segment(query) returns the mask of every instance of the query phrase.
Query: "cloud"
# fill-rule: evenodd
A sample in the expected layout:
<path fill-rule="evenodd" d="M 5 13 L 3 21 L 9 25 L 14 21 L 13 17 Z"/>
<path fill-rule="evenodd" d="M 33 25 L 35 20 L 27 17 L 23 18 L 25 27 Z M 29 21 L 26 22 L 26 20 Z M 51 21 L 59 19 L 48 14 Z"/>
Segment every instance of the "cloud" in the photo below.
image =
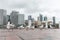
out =
<path fill-rule="evenodd" d="M 8 12 L 13 11 L 11 10 L 14 9 L 21 11 L 20 9 L 22 9 L 22 12 L 20 13 L 29 14 L 27 13 L 32 14 L 37 14 L 37 15 L 41 13 L 42 14 L 48 16 L 55 16 L 59 18 L 60 16 L 60 0 L 0 0 L 0 8 L 7 9 Z M 8 14 L 9 14 L 10 13 L 8 13 Z"/>
<path fill-rule="evenodd" d="M 11 3 L 9 6 L 11 8 L 20 8 L 18 9 L 23 8 L 25 8 L 25 12 L 29 13 L 33 13 L 41 11 L 40 10 L 38 5 L 38 3 L 39 5 L 38 0 L 16 0 L 12 2 Z"/>

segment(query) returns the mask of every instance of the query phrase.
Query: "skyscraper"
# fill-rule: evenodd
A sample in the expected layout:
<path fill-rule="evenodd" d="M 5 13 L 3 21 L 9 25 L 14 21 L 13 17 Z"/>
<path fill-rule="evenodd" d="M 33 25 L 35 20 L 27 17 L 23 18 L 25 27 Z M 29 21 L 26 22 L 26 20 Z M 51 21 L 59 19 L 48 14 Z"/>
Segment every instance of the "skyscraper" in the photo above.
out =
<path fill-rule="evenodd" d="M 41 23 L 43 20 L 43 15 L 39 14 L 41 15 L 39 16 Z"/>
<path fill-rule="evenodd" d="M 47 17 L 45 15 L 44 20 L 45 21 L 47 21 Z"/>
<path fill-rule="evenodd" d="M 7 20 L 10 21 L 10 15 L 7 15 Z"/>
<path fill-rule="evenodd" d="M 34 18 L 32 18 L 31 21 L 34 22 Z"/>
<path fill-rule="evenodd" d="M 18 23 L 18 13 L 20 13 L 16 11 L 12 11 L 12 13 L 10 15 L 10 19 L 11 23 L 15 24 L 17 27 Z"/>
<path fill-rule="evenodd" d="M 9 21 L 10 23 L 10 15 L 7 15 L 6 17 L 7 23 L 7 25 Z"/>
<path fill-rule="evenodd" d="M 41 18 L 37 17 L 37 20 L 40 21 L 40 19 Z"/>
<path fill-rule="evenodd" d="M 55 25 L 55 17 L 53 17 L 53 25 Z"/>
<path fill-rule="evenodd" d="M 7 11 L 3 9 L 0 9 L 0 25 L 5 25 L 7 23 L 6 20 L 6 15 Z"/>
<path fill-rule="evenodd" d="M 18 25 L 23 25 L 24 23 L 24 14 L 19 14 L 18 17 Z"/>
<path fill-rule="evenodd" d="M 30 14 L 28 17 L 28 20 L 32 20 L 32 16 Z"/>
<path fill-rule="evenodd" d="M 32 23 L 34 21 L 34 17 L 33 19 L 31 15 L 29 15 L 28 18 L 29 21 L 30 19 Z"/>

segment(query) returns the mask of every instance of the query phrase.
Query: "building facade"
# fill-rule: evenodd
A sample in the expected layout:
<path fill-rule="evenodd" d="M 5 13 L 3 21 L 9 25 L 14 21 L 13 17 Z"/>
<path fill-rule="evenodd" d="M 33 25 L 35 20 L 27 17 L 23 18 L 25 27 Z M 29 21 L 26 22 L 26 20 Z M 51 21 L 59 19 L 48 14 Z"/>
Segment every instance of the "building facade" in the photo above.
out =
<path fill-rule="evenodd" d="M 12 11 L 12 13 L 10 15 L 10 19 L 11 23 L 13 23 L 16 27 L 18 24 L 18 13 L 20 13 L 16 11 Z"/>
<path fill-rule="evenodd" d="M 55 25 L 55 17 L 53 17 L 53 25 Z"/>
<path fill-rule="evenodd" d="M 47 17 L 45 15 L 44 17 L 44 21 L 47 21 Z"/>
<path fill-rule="evenodd" d="M 28 20 L 32 20 L 32 16 L 30 14 L 28 17 Z"/>
<path fill-rule="evenodd" d="M 24 23 L 24 14 L 19 14 L 18 17 L 18 25 L 23 25 Z"/>
<path fill-rule="evenodd" d="M 43 20 L 43 15 L 40 14 L 39 18 L 42 23 Z"/>
<path fill-rule="evenodd" d="M 0 9 L 0 25 L 6 25 L 7 21 L 6 19 L 6 15 L 7 11 L 3 9 Z"/>

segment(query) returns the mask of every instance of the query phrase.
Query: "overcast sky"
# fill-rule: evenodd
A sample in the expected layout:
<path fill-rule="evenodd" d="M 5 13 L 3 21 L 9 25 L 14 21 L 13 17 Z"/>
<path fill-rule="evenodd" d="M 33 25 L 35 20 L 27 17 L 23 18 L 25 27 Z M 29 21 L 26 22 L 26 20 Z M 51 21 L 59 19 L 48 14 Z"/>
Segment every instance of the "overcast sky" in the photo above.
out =
<path fill-rule="evenodd" d="M 6 9 L 7 10 L 7 14 L 10 14 L 12 10 L 16 10 L 20 12 L 21 14 L 30 15 L 30 14 L 33 15 L 34 19 L 35 18 L 40 14 L 44 15 L 45 16 L 51 17 L 55 16 L 57 18 L 55 19 L 59 21 L 60 19 L 60 0 L 0 0 L 0 8 L 2 9 Z"/>

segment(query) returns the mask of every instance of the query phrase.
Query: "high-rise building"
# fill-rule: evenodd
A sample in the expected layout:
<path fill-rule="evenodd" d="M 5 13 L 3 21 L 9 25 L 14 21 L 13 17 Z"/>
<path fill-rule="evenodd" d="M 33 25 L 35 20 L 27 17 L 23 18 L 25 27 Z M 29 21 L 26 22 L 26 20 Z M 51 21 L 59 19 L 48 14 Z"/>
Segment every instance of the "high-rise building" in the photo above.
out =
<path fill-rule="evenodd" d="M 31 20 L 33 23 L 35 21 L 33 17 Z"/>
<path fill-rule="evenodd" d="M 40 21 L 40 19 L 41 18 L 37 17 L 37 20 Z"/>
<path fill-rule="evenodd" d="M 3 9 L 0 9 L 0 25 L 5 25 L 7 23 L 6 20 L 6 15 L 7 11 Z"/>
<path fill-rule="evenodd" d="M 28 17 L 28 20 L 32 20 L 32 16 L 30 14 Z"/>
<path fill-rule="evenodd" d="M 59 29 L 60 27 L 60 20 L 59 22 Z"/>
<path fill-rule="evenodd" d="M 23 25 L 24 23 L 24 14 L 19 14 L 18 17 L 18 25 Z"/>
<path fill-rule="evenodd" d="M 47 17 L 45 15 L 44 20 L 45 21 L 47 21 Z"/>
<path fill-rule="evenodd" d="M 7 15 L 6 17 L 7 23 L 7 25 L 9 21 L 10 23 L 10 15 Z"/>
<path fill-rule="evenodd" d="M 16 11 L 12 11 L 12 13 L 10 15 L 10 19 L 11 23 L 12 23 L 17 26 L 18 24 L 18 13 L 20 13 Z"/>
<path fill-rule="evenodd" d="M 53 17 L 53 25 L 55 25 L 55 17 Z"/>
<path fill-rule="evenodd" d="M 7 20 L 10 21 L 10 15 L 7 15 Z"/>
<path fill-rule="evenodd" d="M 40 14 L 39 18 L 42 23 L 43 20 L 43 15 Z"/>
<path fill-rule="evenodd" d="M 33 19 L 31 15 L 29 15 L 28 18 L 28 20 L 31 20 L 31 22 L 34 22 L 34 17 Z"/>

